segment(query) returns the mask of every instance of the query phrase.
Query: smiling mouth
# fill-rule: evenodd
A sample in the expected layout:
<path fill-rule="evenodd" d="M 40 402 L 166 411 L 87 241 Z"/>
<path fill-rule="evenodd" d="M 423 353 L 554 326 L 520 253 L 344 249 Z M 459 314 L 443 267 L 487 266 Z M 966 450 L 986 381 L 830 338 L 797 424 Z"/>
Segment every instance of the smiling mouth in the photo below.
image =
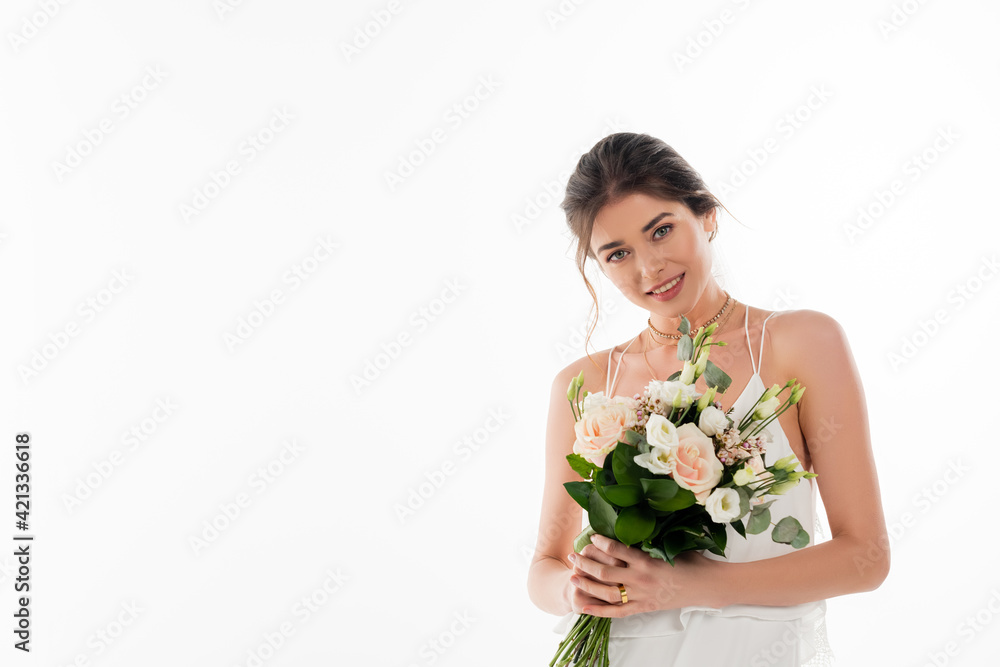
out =
<path fill-rule="evenodd" d="M 648 294 L 658 294 L 667 291 L 673 287 L 686 275 L 682 273 L 672 280 L 657 288 L 653 290 L 646 292 Z"/>

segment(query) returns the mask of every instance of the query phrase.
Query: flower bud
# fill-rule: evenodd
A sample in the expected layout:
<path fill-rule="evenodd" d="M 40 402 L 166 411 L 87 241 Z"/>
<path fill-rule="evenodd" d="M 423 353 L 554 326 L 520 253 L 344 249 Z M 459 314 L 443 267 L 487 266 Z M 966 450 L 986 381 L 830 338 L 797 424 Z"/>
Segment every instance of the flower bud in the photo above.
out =
<path fill-rule="evenodd" d="M 712 386 L 700 398 L 697 404 L 697 408 L 699 412 L 704 410 L 714 400 L 716 393 L 716 387 Z"/>
<path fill-rule="evenodd" d="M 686 384 L 691 384 L 694 382 L 696 369 L 694 365 L 692 365 L 690 361 L 685 361 L 683 369 L 679 379 L 680 382 Z"/>
<path fill-rule="evenodd" d="M 753 481 L 756 477 L 755 471 L 750 466 L 746 465 L 736 472 L 733 477 L 734 483 L 738 486 L 743 486 Z"/>
<path fill-rule="evenodd" d="M 782 470 L 794 470 L 797 464 L 796 456 L 792 454 L 777 460 L 772 467 Z"/>

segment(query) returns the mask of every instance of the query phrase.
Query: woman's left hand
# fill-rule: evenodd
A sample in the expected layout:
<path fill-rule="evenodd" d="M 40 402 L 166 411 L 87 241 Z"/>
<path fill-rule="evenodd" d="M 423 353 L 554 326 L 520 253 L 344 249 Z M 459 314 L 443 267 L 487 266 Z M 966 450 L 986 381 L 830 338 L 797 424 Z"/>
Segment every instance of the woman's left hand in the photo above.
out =
<path fill-rule="evenodd" d="M 719 563 L 691 550 L 674 557 L 674 565 L 650 555 L 636 547 L 632 547 L 595 533 L 581 552 L 570 556 L 574 572 L 571 583 L 588 595 L 603 603 L 585 606 L 584 613 L 604 617 L 623 617 L 643 612 L 709 604 L 713 570 Z M 622 604 L 618 583 L 624 584 L 629 602 Z"/>

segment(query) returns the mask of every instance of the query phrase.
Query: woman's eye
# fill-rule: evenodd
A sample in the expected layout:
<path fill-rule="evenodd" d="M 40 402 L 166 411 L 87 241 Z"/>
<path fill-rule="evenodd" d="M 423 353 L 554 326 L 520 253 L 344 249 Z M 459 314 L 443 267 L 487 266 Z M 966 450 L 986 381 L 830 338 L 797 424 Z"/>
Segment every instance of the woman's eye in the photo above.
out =
<path fill-rule="evenodd" d="M 608 261 L 615 261 L 615 256 L 619 254 L 620 253 L 625 252 L 622 250 L 618 250 L 607 257 Z"/>
<path fill-rule="evenodd" d="M 660 234 L 658 237 L 659 232 L 664 230 L 669 231 L 672 226 L 668 224 L 660 227 L 654 233 L 654 237 L 659 238 L 661 238 L 667 234 Z"/>

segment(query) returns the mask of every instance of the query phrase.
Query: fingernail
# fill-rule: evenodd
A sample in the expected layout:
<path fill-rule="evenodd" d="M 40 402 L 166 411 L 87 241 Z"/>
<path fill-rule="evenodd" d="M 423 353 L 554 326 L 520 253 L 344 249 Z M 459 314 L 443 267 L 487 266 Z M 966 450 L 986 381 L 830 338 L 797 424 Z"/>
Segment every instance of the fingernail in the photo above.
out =
<path fill-rule="evenodd" d="M 577 559 L 577 554 L 575 553 L 573 553 L 568 556 L 568 557 L 570 561 L 575 563 Z"/>

